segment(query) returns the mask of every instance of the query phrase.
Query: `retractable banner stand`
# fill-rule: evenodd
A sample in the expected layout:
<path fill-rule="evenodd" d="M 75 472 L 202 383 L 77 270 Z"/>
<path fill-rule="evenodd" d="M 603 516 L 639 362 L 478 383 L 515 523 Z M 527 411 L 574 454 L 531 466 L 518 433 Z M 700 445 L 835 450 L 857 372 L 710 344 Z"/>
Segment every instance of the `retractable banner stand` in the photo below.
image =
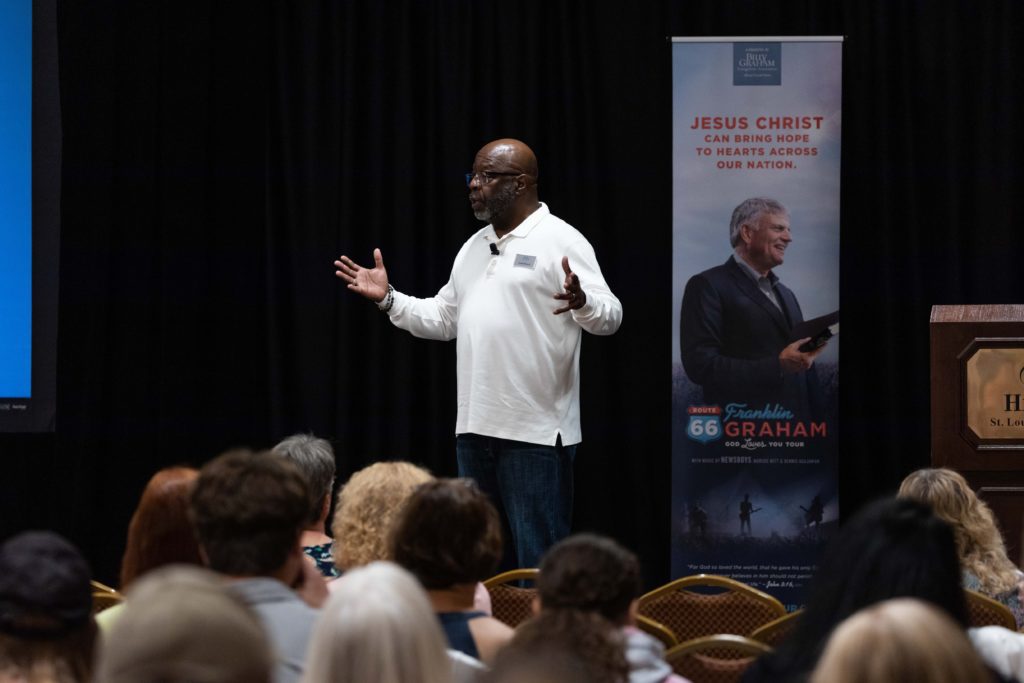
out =
<path fill-rule="evenodd" d="M 841 38 L 673 38 L 673 229 L 674 337 L 672 341 L 672 576 L 706 573 L 730 576 L 778 597 L 789 610 L 798 609 L 823 547 L 838 525 L 839 254 L 841 87 Z"/>

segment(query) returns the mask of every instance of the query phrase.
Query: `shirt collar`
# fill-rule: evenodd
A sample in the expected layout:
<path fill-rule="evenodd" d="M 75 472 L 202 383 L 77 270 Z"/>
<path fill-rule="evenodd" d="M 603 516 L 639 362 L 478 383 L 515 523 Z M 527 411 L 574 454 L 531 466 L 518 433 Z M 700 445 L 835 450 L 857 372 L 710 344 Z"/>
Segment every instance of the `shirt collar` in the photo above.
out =
<path fill-rule="evenodd" d="M 545 203 L 540 202 L 540 206 L 515 228 L 504 235 L 501 240 L 513 236 L 521 238 L 525 238 L 539 222 L 549 215 L 550 211 Z M 490 227 L 490 237 L 496 241 L 501 241 L 497 237 L 492 224 Z"/>
<path fill-rule="evenodd" d="M 232 580 L 228 585 L 229 589 L 253 603 L 286 602 L 293 602 L 300 599 L 294 591 L 280 581 L 271 577 L 261 576 Z"/>
<path fill-rule="evenodd" d="M 741 270 L 757 284 L 765 277 L 756 271 L 737 254 L 734 252 L 732 255 L 733 260 L 740 266 Z M 769 271 L 766 278 L 773 287 L 778 282 L 779 278 L 775 275 L 773 271 Z"/>

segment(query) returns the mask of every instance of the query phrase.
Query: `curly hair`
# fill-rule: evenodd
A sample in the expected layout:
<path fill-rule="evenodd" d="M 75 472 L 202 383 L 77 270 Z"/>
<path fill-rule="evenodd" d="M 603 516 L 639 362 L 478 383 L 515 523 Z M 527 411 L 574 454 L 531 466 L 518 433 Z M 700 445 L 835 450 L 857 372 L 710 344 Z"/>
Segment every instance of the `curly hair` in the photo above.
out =
<path fill-rule="evenodd" d="M 537 588 L 543 608 L 570 608 L 597 612 L 616 624 L 624 624 L 628 618 L 630 604 L 642 591 L 639 562 L 636 555 L 608 537 L 584 533 L 568 537 L 555 545 L 542 558 L 537 584 Z"/>
<path fill-rule="evenodd" d="M 471 479 L 440 479 L 418 486 L 394 521 L 389 535 L 389 552 L 393 560 L 416 576 L 427 590 L 445 589 L 462 584 L 473 584 L 492 575 L 500 562 L 503 548 L 500 517 L 487 495 L 478 489 Z"/>
<path fill-rule="evenodd" d="M 946 468 L 927 468 L 913 472 L 904 479 L 899 489 L 899 496 L 920 501 L 930 506 L 936 515 L 952 527 L 959 557 L 963 568 L 978 578 L 983 592 L 994 595 L 1014 589 L 1019 581 L 1017 569 L 1007 555 L 1005 546 L 991 509 L 979 499 L 963 477 L 958 473 Z"/>
<path fill-rule="evenodd" d="M 585 680 L 591 683 L 628 683 L 630 669 L 626 658 L 624 641 L 621 631 L 596 612 L 586 612 L 573 609 L 547 609 L 518 627 L 512 640 L 498 653 L 489 681 L 520 680 L 545 680 L 544 671 L 529 670 L 529 679 L 510 676 L 512 671 L 520 669 L 523 662 L 534 662 L 540 666 L 573 663 L 575 668 L 586 673 L 581 676 L 572 676 L 568 680 Z"/>
<path fill-rule="evenodd" d="M 405 461 L 375 463 L 355 473 L 340 491 L 332 524 L 335 564 L 343 571 L 377 560 L 388 560 L 387 539 L 390 526 L 406 500 L 420 484 L 433 480 L 433 476 L 426 470 Z"/>

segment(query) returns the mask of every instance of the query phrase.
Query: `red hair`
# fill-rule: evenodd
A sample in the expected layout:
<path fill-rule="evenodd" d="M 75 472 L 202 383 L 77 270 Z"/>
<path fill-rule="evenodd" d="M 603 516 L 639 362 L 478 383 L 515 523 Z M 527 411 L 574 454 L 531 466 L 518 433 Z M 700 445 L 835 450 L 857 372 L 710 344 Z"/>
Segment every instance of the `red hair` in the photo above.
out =
<path fill-rule="evenodd" d="M 173 467 L 160 470 L 149 480 L 129 524 L 125 552 L 122 560 L 120 582 L 122 591 L 137 578 L 150 570 L 167 564 L 180 563 L 202 565 L 198 546 L 188 512 L 190 493 L 198 476 L 197 469 L 185 467 Z"/>

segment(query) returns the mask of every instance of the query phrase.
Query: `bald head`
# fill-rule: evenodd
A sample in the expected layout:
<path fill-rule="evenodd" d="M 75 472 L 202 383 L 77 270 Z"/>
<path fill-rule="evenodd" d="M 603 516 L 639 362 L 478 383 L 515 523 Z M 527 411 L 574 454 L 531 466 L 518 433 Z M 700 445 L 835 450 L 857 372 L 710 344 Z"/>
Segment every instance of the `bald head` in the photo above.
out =
<path fill-rule="evenodd" d="M 520 172 L 536 180 L 538 173 L 538 166 L 536 157 L 532 149 L 522 141 L 510 138 L 503 138 L 491 142 L 484 146 L 477 154 L 477 159 L 485 158 L 502 163 L 512 169 Z"/>
<path fill-rule="evenodd" d="M 474 160 L 472 172 L 466 176 L 469 183 L 469 199 L 476 219 L 490 222 L 499 238 L 517 226 L 540 206 L 537 190 L 538 167 L 536 157 L 528 145 L 516 139 L 504 138 L 490 142 L 479 150 Z"/>

